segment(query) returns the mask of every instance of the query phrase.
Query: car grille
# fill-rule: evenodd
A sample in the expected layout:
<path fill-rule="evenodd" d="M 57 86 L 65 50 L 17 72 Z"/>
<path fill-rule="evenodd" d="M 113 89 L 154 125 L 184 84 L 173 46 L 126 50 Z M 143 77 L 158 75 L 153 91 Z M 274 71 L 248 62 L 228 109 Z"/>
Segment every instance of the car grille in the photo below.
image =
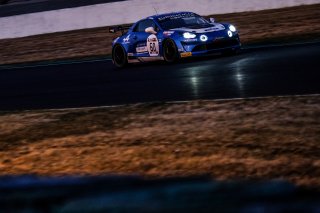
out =
<path fill-rule="evenodd" d="M 192 52 L 204 51 L 208 50 L 212 50 L 224 48 L 238 45 L 239 43 L 237 39 L 223 39 L 225 40 L 220 40 L 212 42 L 212 43 L 197 45 L 197 46 L 193 48 Z"/>

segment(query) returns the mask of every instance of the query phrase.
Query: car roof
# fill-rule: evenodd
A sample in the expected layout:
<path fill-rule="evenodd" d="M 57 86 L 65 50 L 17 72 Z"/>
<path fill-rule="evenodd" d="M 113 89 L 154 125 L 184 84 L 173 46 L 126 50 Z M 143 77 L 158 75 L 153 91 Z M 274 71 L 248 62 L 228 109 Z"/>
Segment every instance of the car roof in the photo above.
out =
<path fill-rule="evenodd" d="M 190 14 L 195 14 L 195 13 L 188 11 L 181 11 L 179 12 L 175 12 L 167 13 L 159 14 L 147 17 L 146 19 L 156 19 L 163 18 L 163 17 L 175 15 L 180 14 L 187 14 L 185 13 Z"/>

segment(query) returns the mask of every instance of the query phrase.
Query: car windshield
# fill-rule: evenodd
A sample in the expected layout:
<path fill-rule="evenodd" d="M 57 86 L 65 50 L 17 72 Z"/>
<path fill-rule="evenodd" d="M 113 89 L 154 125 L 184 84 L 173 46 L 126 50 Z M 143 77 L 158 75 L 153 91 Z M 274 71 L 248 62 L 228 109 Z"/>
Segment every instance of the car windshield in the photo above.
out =
<path fill-rule="evenodd" d="M 176 14 L 160 17 L 159 16 L 158 21 L 163 30 L 167 30 L 179 28 L 190 28 L 195 29 L 209 27 L 211 26 L 208 21 L 201 17 L 201 16 L 191 13 L 185 13 L 181 14 Z"/>

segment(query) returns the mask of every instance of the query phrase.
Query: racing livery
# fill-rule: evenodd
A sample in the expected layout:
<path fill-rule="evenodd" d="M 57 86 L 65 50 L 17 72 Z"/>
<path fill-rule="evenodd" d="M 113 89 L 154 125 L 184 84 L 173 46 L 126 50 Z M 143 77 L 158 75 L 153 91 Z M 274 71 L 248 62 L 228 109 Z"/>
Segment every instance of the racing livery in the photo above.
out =
<path fill-rule="evenodd" d="M 233 25 L 226 23 L 216 23 L 212 17 L 209 21 L 197 14 L 190 12 L 177 12 L 152 16 L 139 21 L 132 26 L 124 34 L 124 28 L 120 26 L 115 28 L 110 28 L 110 32 L 115 32 L 121 30 L 123 35 L 114 40 L 112 46 L 112 59 L 114 64 L 118 67 L 125 67 L 128 63 L 143 62 L 161 60 L 171 63 L 183 58 L 207 55 L 217 52 L 222 52 L 235 53 L 240 49 L 241 45 L 237 29 Z"/>

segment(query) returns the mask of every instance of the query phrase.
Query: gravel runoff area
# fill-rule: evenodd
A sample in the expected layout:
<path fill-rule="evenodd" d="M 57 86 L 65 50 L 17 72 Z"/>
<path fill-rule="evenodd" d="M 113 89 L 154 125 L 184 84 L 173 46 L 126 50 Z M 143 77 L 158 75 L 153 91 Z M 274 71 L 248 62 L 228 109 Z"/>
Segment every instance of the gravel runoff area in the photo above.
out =
<path fill-rule="evenodd" d="M 108 27 L 97 28 L 41 35 L 14 39 L 8 39 L 0 40 L 0 64 L 7 64 L 29 62 L 48 60 L 88 58 L 103 57 L 111 53 L 111 45 L 112 41 L 117 35 L 108 33 Z M 320 4 L 315 5 L 301 6 L 288 8 L 251 12 L 238 13 L 221 15 L 213 15 L 218 22 L 227 22 L 234 23 L 238 28 L 244 45 L 255 44 L 269 44 L 318 40 L 320 36 L 320 18 L 319 14 L 320 8 Z"/>
<path fill-rule="evenodd" d="M 187 177 L 195 175 L 209 175 L 212 179 L 220 181 L 231 180 L 261 181 L 278 180 L 287 181 L 298 186 L 316 189 L 320 189 L 320 95 L 296 97 L 271 97 L 259 99 L 249 99 L 210 101 L 194 101 L 183 103 L 163 103 L 141 104 L 113 107 L 55 110 L 11 112 L 0 112 L 0 175 L 17 175 L 34 174 L 39 176 L 52 177 L 67 175 L 104 175 L 108 174 L 127 175 L 136 174 L 146 178 L 161 177 Z"/>

